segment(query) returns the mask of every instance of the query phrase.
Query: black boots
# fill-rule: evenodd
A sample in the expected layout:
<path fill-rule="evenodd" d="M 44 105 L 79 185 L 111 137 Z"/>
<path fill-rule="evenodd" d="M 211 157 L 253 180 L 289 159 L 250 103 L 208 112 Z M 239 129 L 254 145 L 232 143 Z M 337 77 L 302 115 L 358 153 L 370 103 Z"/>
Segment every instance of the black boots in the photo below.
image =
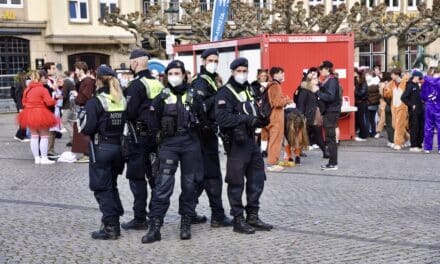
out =
<path fill-rule="evenodd" d="M 180 237 L 182 240 L 186 240 L 191 239 L 191 227 L 192 217 L 190 216 L 182 215 L 181 220 L 180 233 Z"/>
<path fill-rule="evenodd" d="M 236 232 L 246 234 L 253 234 L 255 233 L 255 229 L 247 223 L 242 215 L 238 216 L 235 216 L 233 220 L 233 231 Z"/>
<path fill-rule="evenodd" d="M 222 219 L 216 219 L 212 218 L 211 221 L 211 227 L 216 228 L 221 227 L 225 227 L 232 226 L 232 221 L 229 217 L 225 216 L 224 215 Z"/>
<path fill-rule="evenodd" d="M 258 230 L 265 231 L 269 231 L 274 228 L 273 227 L 272 225 L 265 223 L 259 219 L 258 214 L 257 212 L 248 212 L 247 215 L 246 222 L 251 226 Z"/>
<path fill-rule="evenodd" d="M 162 222 L 160 219 L 154 218 L 149 220 L 149 229 L 146 235 L 142 237 L 142 243 L 152 243 L 156 241 L 160 241 L 161 239 L 160 229 Z"/>
<path fill-rule="evenodd" d="M 205 216 L 196 214 L 196 215 L 191 218 L 191 224 L 197 224 L 206 223 L 207 221 L 207 217 Z"/>
<path fill-rule="evenodd" d="M 117 224 L 102 224 L 99 231 L 92 232 L 91 236 L 93 239 L 106 240 L 115 240 L 121 235 L 119 223 Z"/>
<path fill-rule="evenodd" d="M 126 230 L 147 230 L 148 228 L 148 223 L 146 220 L 142 220 L 134 218 L 131 221 L 124 223 L 121 224 L 121 227 Z"/>

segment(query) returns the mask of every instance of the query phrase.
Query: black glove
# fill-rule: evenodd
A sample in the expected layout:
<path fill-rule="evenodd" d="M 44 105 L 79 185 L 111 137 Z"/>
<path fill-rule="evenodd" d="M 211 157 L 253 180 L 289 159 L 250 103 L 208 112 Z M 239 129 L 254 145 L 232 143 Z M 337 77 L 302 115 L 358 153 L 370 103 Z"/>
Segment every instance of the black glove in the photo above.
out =
<path fill-rule="evenodd" d="M 269 124 L 269 120 L 265 118 L 259 117 L 253 117 L 253 116 L 248 120 L 247 124 L 249 128 L 260 128 L 265 127 Z"/>
<path fill-rule="evenodd" d="M 267 118 L 259 117 L 257 122 L 257 126 L 255 127 L 260 128 L 262 128 L 267 126 L 271 123 L 270 122 L 269 118 Z"/>
<path fill-rule="evenodd" d="M 249 116 L 249 117 L 246 124 L 247 124 L 247 127 L 251 128 L 255 128 L 257 126 L 258 122 L 258 118 L 253 116 Z"/>

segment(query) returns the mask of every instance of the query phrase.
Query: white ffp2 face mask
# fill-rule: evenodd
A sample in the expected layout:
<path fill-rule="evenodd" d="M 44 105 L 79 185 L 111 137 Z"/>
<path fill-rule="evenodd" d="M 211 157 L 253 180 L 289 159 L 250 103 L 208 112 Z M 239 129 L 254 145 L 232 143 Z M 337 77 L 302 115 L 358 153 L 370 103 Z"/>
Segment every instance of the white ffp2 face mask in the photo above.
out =
<path fill-rule="evenodd" d="M 205 67 L 206 69 L 209 73 L 213 74 L 217 71 L 218 65 L 217 63 L 207 63 Z"/>
<path fill-rule="evenodd" d="M 183 77 L 181 76 L 171 75 L 173 76 L 168 76 L 168 81 L 171 86 L 174 87 L 181 85 L 183 82 Z"/>
<path fill-rule="evenodd" d="M 234 78 L 236 82 L 240 84 L 244 84 L 248 79 L 248 74 L 246 73 L 240 73 L 236 75 L 235 74 Z"/>

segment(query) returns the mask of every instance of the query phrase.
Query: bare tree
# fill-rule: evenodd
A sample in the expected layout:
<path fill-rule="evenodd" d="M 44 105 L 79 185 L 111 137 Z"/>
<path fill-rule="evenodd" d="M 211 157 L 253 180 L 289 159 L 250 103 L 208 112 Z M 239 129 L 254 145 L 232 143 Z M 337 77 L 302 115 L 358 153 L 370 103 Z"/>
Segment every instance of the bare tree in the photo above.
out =
<path fill-rule="evenodd" d="M 406 68 L 406 51 L 409 46 L 421 46 L 425 47 L 440 37 L 440 0 L 434 0 L 432 9 L 426 7 L 426 3 L 423 2 L 418 5 L 418 13 L 414 15 L 410 15 L 401 13 L 388 12 L 386 4 L 380 4 L 370 9 L 357 3 L 351 8 L 350 13 L 347 18 L 348 28 L 344 30 L 354 32 L 357 44 L 372 42 L 393 37 L 397 38 L 398 54 L 398 63 L 402 68 Z"/>
<path fill-rule="evenodd" d="M 170 34 L 169 33 L 166 20 L 161 15 L 161 7 L 158 5 L 149 6 L 146 16 L 137 12 L 133 12 L 126 14 L 121 14 L 120 9 L 116 9 L 114 13 L 107 13 L 98 20 L 105 25 L 111 27 L 116 26 L 124 29 L 132 34 L 135 38 L 137 47 L 142 47 L 142 42 L 147 41 L 150 48 L 146 50 L 154 56 L 162 59 L 166 59 L 166 54 L 165 49 L 161 46 L 158 33 Z"/>

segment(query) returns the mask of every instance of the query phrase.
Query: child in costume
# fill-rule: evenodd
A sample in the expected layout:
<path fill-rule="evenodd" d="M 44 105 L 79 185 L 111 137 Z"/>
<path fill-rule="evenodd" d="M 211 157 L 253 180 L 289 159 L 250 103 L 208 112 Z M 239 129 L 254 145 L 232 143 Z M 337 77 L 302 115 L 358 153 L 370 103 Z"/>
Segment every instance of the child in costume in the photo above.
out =
<path fill-rule="evenodd" d="M 287 140 L 288 144 L 285 148 L 285 151 L 287 155 L 286 159 L 283 163 L 288 163 L 292 156 L 292 152 L 295 156 L 295 165 L 300 165 L 301 161 L 300 160 L 301 152 L 307 149 L 309 145 L 307 129 L 306 128 L 306 121 L 303 115 L 296 109 L 288 113 L 286 120 L 286 132 L 285 136 Z"/>

